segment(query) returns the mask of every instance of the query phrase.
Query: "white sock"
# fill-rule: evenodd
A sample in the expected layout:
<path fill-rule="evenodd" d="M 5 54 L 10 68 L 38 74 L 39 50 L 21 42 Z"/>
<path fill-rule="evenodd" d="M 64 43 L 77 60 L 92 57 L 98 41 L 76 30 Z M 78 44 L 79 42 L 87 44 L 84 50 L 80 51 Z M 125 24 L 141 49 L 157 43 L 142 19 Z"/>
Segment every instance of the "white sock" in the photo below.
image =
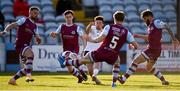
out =
<path fill-rule="evenodd" d="M 98 72 L 99 74 L 99 69 L 94 69 L 93 72 L 93 76 L 97 76 Z"/>
<path fill-rule="evenodd" d="M 122 80 L 125 81 L 126 81 L 126 77 L 124 76 L 122 76 Z"/>

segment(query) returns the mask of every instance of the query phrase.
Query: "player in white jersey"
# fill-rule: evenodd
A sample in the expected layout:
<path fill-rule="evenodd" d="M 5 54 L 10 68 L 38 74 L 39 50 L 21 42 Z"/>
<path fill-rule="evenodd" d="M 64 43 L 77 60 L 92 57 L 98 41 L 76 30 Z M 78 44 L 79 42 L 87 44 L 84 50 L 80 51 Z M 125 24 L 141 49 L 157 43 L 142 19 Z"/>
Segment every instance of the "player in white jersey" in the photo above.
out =
<path fill-rule="evenodd" d="M 101 16 L 97 16 L 94 18 L 94 22 L 90 22 L 86 29 L 86 34 L 87 32 L 88 36 L 92 38 L 92 39 L 98 37 L 101 33 L 103 29 L 104 23 L 104 18 Z M 101 84 L 101 81 L 96 77 L 99 72 L 101 64 L 101 62 L 97 62 L 93 64 L 88 64 L 87 66 L 89 73 L 89 74 L 92 78 L 93 79 L 91 80 L 96 82 L 96 84 Z M 101 43 L 102 42 L 98 43 L 87 42 L 87 45 L 85 49 L 84 50 L 84 57 L 88 52 L 93 51 L 97 49 L 98 49 L 101 44 Z"/>

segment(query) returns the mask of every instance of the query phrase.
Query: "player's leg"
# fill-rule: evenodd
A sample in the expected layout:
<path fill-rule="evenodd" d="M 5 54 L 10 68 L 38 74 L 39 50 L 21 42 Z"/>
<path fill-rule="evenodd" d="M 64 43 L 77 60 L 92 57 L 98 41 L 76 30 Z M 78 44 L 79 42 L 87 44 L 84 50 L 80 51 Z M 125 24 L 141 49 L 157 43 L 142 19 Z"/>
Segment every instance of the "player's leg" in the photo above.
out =
<path fill-rule="evenodd" d="M 118 59 L 113 66 L 112 75 L 113 75 L 112 86 L 113 87 L 117 86 L 116 85 L 116 82 L 118 79 L 120 68 L 120 58 L 118 56 Z"/>
<path fill-rule="evenodd" d="M 88 78 L 82 66 L 80 66 L 78 67 L 80 74 L 81 72 L 82 78 L 83 76 L 84 81 L 87 81 Z M 83 53 L 83 57 L 84 56 L 90 51 L 86 51 Z"/>
<path fill-rule="evenodd" d="M 163 76 L 159 70 L 154 67 L 155 61 L 153 60 L 148 60 L 147 62 L 146 69 L 147 71 L 153 74 L 159 79 L 160 79 L 160 80 L 162 83 L 162 85 L 169 85 L 169 82 L 165 80 L 164 76 Z"/>
<path fill-rule="evenodd" d="M 25 68 L 24 68 L 20 70 L 9 80 L 8 84 L 14 85 L 18 85 L 16 83 L 16 80 L 20 78 L 21 77 L 25 76 L 26 74 Z"/>
<path fill-rule="evenodd" d="M 21 69 L 26 67 L 24 66 L 26 65 L 24 65 L 27 59 L 23 56 L 21 55 L 19 55 L 19 61 Z"/>
<path fill-rule="evenodd" d="M 69 59 L 65 61 L 65 65 L 69 65 L 73 66 L 78 67 L 83 64 L 90 64 L 94 63 L 94 61 L 91 55 L 92 52 L 88 52 L 87 55 L 86 54 L 83 58 L 79 58 L 75 60 L 71 59 Z"/>
<path fill-rule="evenodd" d="M 84 81 L 87 81 L 88 78 L 83 67 L 82 66 L 82 65 L 78 67 L 78 69 L 83 78 Z"/>
<path fill-rule="evenodd" d="M 145 62 L 146 59 L 145 58 L 143 55 L 144 54 L 141 54 L 136 57 L 135 58 L 131 65 L 126 72 L 121 78 L 120 76 L 120 80 L 119 80 L 121 84 L 125 84 L 124 83 L 136 70 L 138 66 L 138 64 Z"/>
<path fill-rule="evenodd" d="M 99 72 L 100 68 L 101 62 L 97 62 L 95 63 L 94 63 L 93 67 L 94 65 L 93 69 L 94 67 L 93 74 L 94 75 L 91 75 L 96 77 Z"/>
<path fill-rule="evenodd" d="M 87 64 L 88 72 L 91 77 L 92 77 L 93 73 L 93 65 L 95 64 Z"/>
<path fill-rule="evenodd" d="M 32 65 L 32 61 L 34 57 L 34 55 L 30 47 L 27 47 L 23 48 L 23 49 L 20 55 L 24 56 L 24 58 L 25 56 L 27 60 L 25 64 L 24 63 L 24 68 L 23 68 L 16 73 L 13 77 L 13 78 L 10 79 L 8 83 L 12 85 L 16 85 L 16 80 L 20 78 L 21 77 L 26 75 L 29 82 L 30 81 L 34 81 L 31 77 Z"/>
<path fill-rule="evenodd" d="M 89 75 L 92 77 L 93 73 L 93 65 L 95 64 L 87 64 L 87 67 Z M 83 55 L 83 57 L 85 57 L 89 51 L 85 51 Z"/>
<path fill-rule="evenodd" d="M 87 55 L 86 54 L 83 58 L 73 59 L 69 57 L 68 56 L 66 62 L 65 60 L 65 65 L 74 66 L 77 68 L 83 64 L 90 64 L 94 63 L 94 61 L 91 55 L 92 55 L 91 52 L 88 52 Z M 75 54 L 70 54 L 73 55 Z"/>
<path fill-rule="evenodd" d="M 31 72 L 32 74 L 33 64 L 34 54 L 31 48 L 29 47 L 25 47 L 22 53 L 22 57 L 23 55 L 26 59 L 25 65 L 26 73 L 26 80 L 27 82 L 32 81 L 34 81 L 34 79 L 32 79 L 32 75 Z"/>
<path fill-rule="evenodd" d="M 82 83 L 83 79 L 83 77 L 81 76 L 79 72 L 75 67 L 71 66 L 66 66 L 68 70 L 69 73 L 78 78 L 78 83 Z"/>
<path fill-rule="evenodd" d="M 100 83 L 101 85 L 101 81 L 97 78 L 97 75 L 99 72 L 101 62 L 95 62 L 93 65 L 93 70 L 92 81 L 93 81 L 97 82 L 95 83 L 99 85 Z"/>

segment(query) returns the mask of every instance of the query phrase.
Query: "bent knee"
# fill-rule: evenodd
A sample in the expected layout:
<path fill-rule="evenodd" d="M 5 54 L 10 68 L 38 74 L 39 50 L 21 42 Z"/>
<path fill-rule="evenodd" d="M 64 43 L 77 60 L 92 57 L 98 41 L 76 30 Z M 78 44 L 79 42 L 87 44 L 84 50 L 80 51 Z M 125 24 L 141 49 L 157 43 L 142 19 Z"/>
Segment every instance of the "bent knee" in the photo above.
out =
<path fill-rule="evenodd" d="M 27 48 L 24 53 L 23 56 L 28 57 L 26 58 L 30 57 L 34 57 L 34 54 L 31 48 Z"/>
<path fill-rule="evenodd" d="M 143 63 L 141 62 L 145 62 L 145 57 L 144 59 L 143 55 L 141 55 L 137 56 L 134 60 L 133 63 L 138 64 Z"/>

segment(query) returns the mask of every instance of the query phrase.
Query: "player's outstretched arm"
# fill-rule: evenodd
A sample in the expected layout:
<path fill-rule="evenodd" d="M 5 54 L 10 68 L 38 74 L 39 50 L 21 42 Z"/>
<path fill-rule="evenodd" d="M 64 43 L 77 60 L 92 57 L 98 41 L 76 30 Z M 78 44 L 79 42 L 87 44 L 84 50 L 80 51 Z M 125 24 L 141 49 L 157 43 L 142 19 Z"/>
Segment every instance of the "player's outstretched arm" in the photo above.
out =
<path fill-rule="evenodd" d="M 97 37 L 98 38 L 93 39 L 89 37 L 88 36 L 87 41 L 95 43 L 97 43 L 101 42 L 105 39 L 106 35 L 103 35 L 103 34 Z"/>
<path fill-rule="evenodd" d="M 86 42 L 87 38 L 88 35 L 86 33 L 81 36 L 79 37 L 82 39 L 83 45 L 83 50 L 84 50 L 87 44 L 87 40 Z"/>
<path fill-rule="evenodd" d="M 165 24 L 165 28 L 170 36 L 175 49 L 180 45 L 179 41 L 177 39 L 173 34 L 169 26 L 170 25 Z"/>
<path fill-rule="evenodd" d="M 137 34 L 133 34 L 134 38 L 140 38 L 146 40 L 144 41 L 148 41 L 148 35 Z"/>
<path fill-rule="evenodd" d="M 4 30 L 5 31 L 0 32 L 0 35 L 3 35 L 7 33 L 10 29 L 17 28 L 18 26 L 19 25 L 15 22 L 12 23 L 8 25 L 7 26 Z"/>

